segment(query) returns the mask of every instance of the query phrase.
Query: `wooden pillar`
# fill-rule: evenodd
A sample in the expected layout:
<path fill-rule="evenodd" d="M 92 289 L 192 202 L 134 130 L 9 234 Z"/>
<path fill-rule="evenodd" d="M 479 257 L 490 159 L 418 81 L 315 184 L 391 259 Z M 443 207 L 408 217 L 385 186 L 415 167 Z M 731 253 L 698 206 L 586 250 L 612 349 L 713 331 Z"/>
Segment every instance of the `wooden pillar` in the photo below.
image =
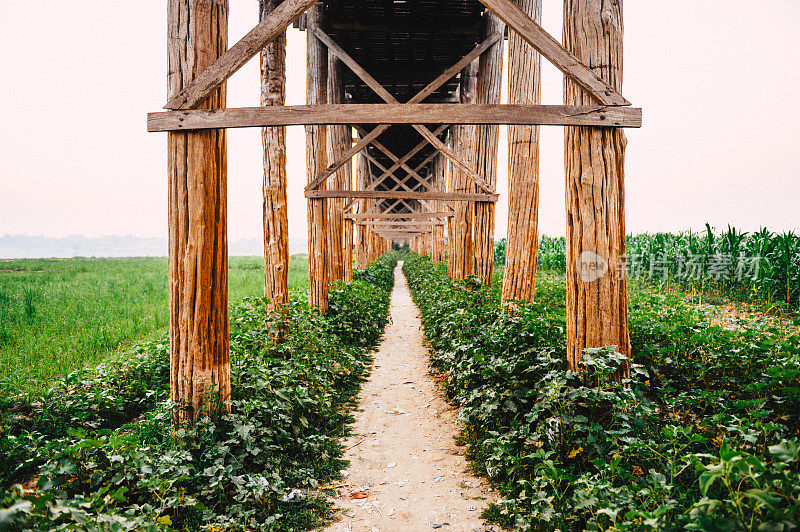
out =
<path fill-rule="evenodd" d="M 354 258 L 354 221 L 346 218 L 343 223 L 344 239 L 343 247 L 344 275 L 343 279 L 348 282 L 353 280 Z"/>
<path fill-rule="evenodd" d="M 262 142 L 264 155 L 263 200 L 265 278 L 264 295 L 269 301 L 267 309 L 272 309 L 279 305 L 288 303 L 288 272 L 289 262 L 287 196 L 286 127 L 267 127 L 262 129 Z M 286 35 L 285 31 L 261 51 L 261 106 L 281 106 L 285 105 L 286 81 Z M 260 16 L 262 20 L 278 6 L 279 0 L 260 0 Z"/>
<path fill-rule="evenodd" d="M 309 263 L 309 305 L 318 306 L 324 313 L 328 304 L 328 238 L 326 233 L 327 221 L 327 201 L 323 198 L 308 198 Z M 322 5 L 317 3 L 307 11 L 307 83 L 306 88 L 307 104 L 312 105 L 325 104 L 327 89 L 327 49 L 314 35 L 313 31 L 321 19 Z M 307 176 L 309 183 L 327 167 L 327 126 L 305 126 L 306 138 L 306 152 Z M 325 189 L 322 184 L 319 189 Z"/>
<path fill-rule="evenodd" d="M 473 274 L 473 236 L 474 202 L 457 202 L 455 206 L 455 215 L 451 218 L 450 229 L 450 255 L 448 263 L 448 271 L 451 278 L 458 279 L 465 278 Z M 476 125 L 456 125 L 451 127 L 451 136 L 452 148 L 460 158 L 474 167 L 473 161 L 476 136 Z M 460 103 L 475 103 L 476 76 L 478 65 L 477 59 L 461 72 Z M 465 173 L 459 170 L 451 163 L 449 167 L 450 191 L 457 192 L 475 192 L 475 186 Z"/>
<path fill-rule="evenodd" d="M 538 252 L 539 154 L 539 128 L 535 126 L 508 126 L 509 164 L 509 204 L 506 263 L 504 272 L 502 301 L 517 300 L 532 302 L 534 298 Z M 541 104 L 541 56 L 514 31 L 509 30 L 508 75 L 509 104 Z M 516 0 L 518 6 L 535 21 L 541 22 L 542 0 Z"/>
<path fill-rule="evenodd" d="M 624 257 L 626 252 L 624 214 L 624 156 L 626 141 L 622 129 L 583 127 L 567 127 L 565 131 L 566 205 L 567 211 L 567 356 L 569 369 L 577 370 L 584 348 L 617 345 L 620 352 L 630 354 Z M 622 89 L 622 63 L 623 23 L 621 2 L 597 2 L 593 0 L 564 0 L 564 46 L 618 92 Z M 597 104 L 577 84 L 568 79 L 565 85 L 565 104 L 570 105 L 592 105 Z M 628 367 L 622 376 L 629 374 Z"/>
<path fill-rule="evenodd" d="M 377 240 L 377 236 L 373 231 L 371 226 L 367 226 L 367 268 L 376 257 Z"/>
<path fill-rule="evenodd" d="M 365 225 L 356 225 L 355 230 L 355 242 L 356 268 L 362 270 L 367 268 L 369 264 L 369 240 L 368 227 Z M 368 161 L 363 153 L 356 154 L 356 182 L 357 190 L 365 190 L 369 182 L 369 168 Z M 359 213 L 364 213 L 367 209 L 367 199 L 362 198 L 357 200 L 357 209 Z"/>
<path fill-rule="evenodd" d="M 439 189 L 444 190 L 445 187 L 447 162 L 444 156 L 440 154 L 434 159 L 432 167 L 433 180 Z M 433 260 L 437 262 L 441 262 L 445 259 L 446 243 L 446 226 L 435 226 L 434 231 L 435 247 Z M 435 210 L 440 212 L 444 210 L 448 203 L 438 200 L 435 204 Z M 445 222 L 449 224 L 449 217 Z"/>
<path fill-rule="evenodd" d="M 328 269 L 329 281 L 345 279 L 344 240 L 344 229 L 343 208 L 346 200 L 342 198 L 330 198 L 327 205 L 328 209 L 327 229 L 328 241 Z M 345 90 L 342 75 L 343 63 L 333 54 L 328 54 L 327 103 L 332 104 L 339 104 L 344 103 Z M 349 125 L 329 125 L 328 130 L 328 161 L 334 161 L 340 158 L 347 150 L 351 144 L 347 137 L 352 135 Z M 352 177 L 352 165 L 350 161 L 339 168 L 329 180 L 332 189 L 345 190 L 349 188 Z"/>
<path fill-rule="evenodd" d="M 474 238 L 475 242 L 475 275 L 485 284 L 491 284 L 494 265 L 494 254 L 495 202 L 475 202 Z M 502 38 L 480 56 L 478 70 L 476 94 L 476 103 L 489 104 L 499 104 L 501 97 L 504 40 Z M 499 125 L 481 125 L 476 127 L 476 153 L 474 157 L 478 174 L 493 187 L 497 180 L 497 157 L 499 137 Z M 494 13 L 487 11 L 484 17 L 483 32 L 484 39 L 496 33 L 502 33 L 506 26 Z"/>
<path fill-rule="evenodd" d="M 170 399 L 185 404 L 186 409 L 176 413 L 176 422 L 194 421 L 203 409 L 208 410 L 215 405 L 208 402 L 214 391 L 222 402 L 230 399 L 230 368 L 228 322 L 228 295 L 226 134 L 224 130 L 204 130 L 192 132 L 168 132 L 170 361 Z M 169 63 L 168 90 L 171 99 L 220 56 L 227 49 L 228 0 L 170 0 L 168 6 L 168 53 Z M 197 108 L 220 108 L 226 105 L 226 89 L 224 84 L 199 104 Z"/>

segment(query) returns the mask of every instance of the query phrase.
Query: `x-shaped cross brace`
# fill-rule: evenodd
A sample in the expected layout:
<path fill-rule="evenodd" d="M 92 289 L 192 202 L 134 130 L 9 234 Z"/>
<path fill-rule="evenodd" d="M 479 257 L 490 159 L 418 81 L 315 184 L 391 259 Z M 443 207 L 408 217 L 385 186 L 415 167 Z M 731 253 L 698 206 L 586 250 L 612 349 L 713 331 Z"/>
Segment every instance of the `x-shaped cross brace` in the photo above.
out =
<path fill-rule="evenodd" d="M 502 38 L 502 33 L 496 33 L 485 40 L 477 46 L 469 53 L 430 83 L 416 95 L 410 99 L 408 103 L 417 103 L 421 102 Z M 382 98 L 388 103 L 400 103 L 325 33 L 317 27 L 313 32 L 319 40 Z M 412 125 L 416 130 L 431 144 L 474 182 L 489 193 L 494 193 L 494 188 L 476 173 L 468 164 L 463 161 L 423 125 Z M 378 138 L 390 125 L 384 124 L 376 127 L 351 148 L 347 152 L 307 185 L 306 191 L 314 190 L 329 177 L 354 156 Z"/>

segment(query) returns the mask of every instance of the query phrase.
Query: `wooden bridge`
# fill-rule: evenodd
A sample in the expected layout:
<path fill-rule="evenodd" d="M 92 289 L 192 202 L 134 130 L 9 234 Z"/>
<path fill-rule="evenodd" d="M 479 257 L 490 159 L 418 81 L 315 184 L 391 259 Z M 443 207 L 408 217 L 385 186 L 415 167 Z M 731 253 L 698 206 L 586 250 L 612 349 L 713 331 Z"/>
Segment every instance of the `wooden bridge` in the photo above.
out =
<path fill-rule="evenodd" d="M 169 132 L 170 277 L 172 398 L 198 408 L 206 391 L 216 388 L 227 398 L 230 387 L 227 326 L 226 127 L 263 127 L 264 147 L 265 294 L 276 304 L 287 302 L 288 236 L 286 213 L 285 126 L 305 125 L 309 235 L 310 303 L 326 309 L 329 282 L 352 278 L 353 263 L 360 269 L 398 240 L 447 263 L 451 277 L 475 275 L 488 284 L 493 273 L 498 127 L 509 124 L 509 234 L 503 294 L 505 300 L 533 300 L 537 249 L 538 171 L 538 125 L 566 126 L 566 149 L 568 362 L 575 369 L 585 347 L 616 345 L 628 353 L 627 302 L 624 272 L 624 127 L 640 127 L 642 114 L 622 96 L 622 0 L 564 0 L 564 43 L 560 43 L 539 26 L 542 0 L 260 0 L 261 18 L 252 31 L 228 49 L 227 44 L 228 0 L 169 0 L 169 93 L 166 111 L 148 115 L 148 130 Z M 285 106 L 285 29 L 293 23 L 307 34 L 307 106 Z M 260 52 L 262 72 L 262 107 L 230 109 L 225 106 L 225 80 Z M 565 102 L 545 106 L 540 101 L 540 63 L 542 56 L 565 73 Z M 509 103 L 500 104 L 504 50 L 508 43 Z"/>

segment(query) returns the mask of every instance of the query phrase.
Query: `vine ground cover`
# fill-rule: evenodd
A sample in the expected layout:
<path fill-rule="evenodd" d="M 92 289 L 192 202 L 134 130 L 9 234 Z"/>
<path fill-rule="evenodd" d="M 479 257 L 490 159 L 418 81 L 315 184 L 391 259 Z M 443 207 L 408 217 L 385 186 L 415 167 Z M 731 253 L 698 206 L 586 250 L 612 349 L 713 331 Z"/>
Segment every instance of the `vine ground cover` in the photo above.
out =
<path fill-rule="evenodd" d="M 168 345 L 165 339 L 136 346 L 136 355 L 75 372 L 36 401 L 27 402 L 25 396 L 5 396 L 0 424 L 1 486 L 0 530 L 306 530 L 327 522 L 332 514 L 319 486 L 340 476 L 342 449 L 336 439 L 346 433 L 350 409 L 370 359 L 369 352 L 386 324 L 395 257 L 389 254 L 374 262 L 356 281 L 338 285 L 331 290 L 329 311 L 320 316 L 296 296 L 285 312 L 276 312 L 264 323 L 264 300 L 252 297 L 232 306 L 230 318 L 232 387 L 230 412 L 205 417 L 194 426 L 172 426 L 173 405 L 168 404 Z M 280 329 L 284 341 L 274 341 Z M 356 325 L 357 337 L 348 331 Z"/>
<path fill-rule="evenodd" d="M 462 409 L 463 431 L 461 436 L 473 465 L 503 491 L 503 501 L 489 510 L 489 517 L 506 526 L 529 530 L 792 530 L 800 526 L 800 471 L 798 434 L 800 427 L 800 339 L 757 321 L 733 331 L 710 325 L 704 312 L 678 295 L 659 293 L 645 285 L 630 284 L 630 315 L 634 368 L 632 379 L 620 386 L 611 379 L 623 359 L 612 347 L 587 351 L 581 373 L 565 370 L 565 288 L 562 274 L 539 272 L 536 303 L 501 306 L 498 286 L 482 286 L 475 280 L 450 282 L 443 267 L 419 256 L 406 259 L 404 269 L 434 352 L 432 364 L 441 373 L 446 392 Z"/>

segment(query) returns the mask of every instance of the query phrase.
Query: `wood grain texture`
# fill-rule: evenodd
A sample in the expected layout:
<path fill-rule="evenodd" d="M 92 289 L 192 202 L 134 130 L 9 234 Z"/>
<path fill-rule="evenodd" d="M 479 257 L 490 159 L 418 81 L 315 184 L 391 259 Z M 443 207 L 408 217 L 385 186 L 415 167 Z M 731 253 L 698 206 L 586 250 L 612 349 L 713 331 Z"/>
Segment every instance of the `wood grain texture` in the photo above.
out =
<path fill-rule="evenodd" d="M 539 52 L 549 60 L 569 78 L 585 90 L 598 101 L 606 105 L 619 105 L 624 106 L 630 104 L 607 80 L 593 72 L 592 65 L 587 65 L 583 57 L 570 52 L 569 47 L 563 46 L 530 17 L 511 0 L 479 0 Z M 594 0 L 599 10 L 604 1 Z M 565 12 L 565 21 L 568 16 Z M 598 37 L 593 36 L 593 40 Z"/>
<path fill-rule="evenodd" d="M 264 296 L 268 300 L 267 311 L 289 302 L 288 285 L 289 247 L 287 194 L 286 127 L 279 126 L 262 128 L 262 140 L 264 163 L 263 190 L 263 215 L 265 275 Z M 286 88 L 286 36 L 285 31 L 280 34 L 262 50 L 260 58 L 261 70 L 261 106 L 283 106 L 285 102 Z M 259 0 L 261 21 L 265 19 L 278 5 L 278 0 Z"/>
<path fill-rule="evenodd" d="M 204 65 L 203 70 L 198 72 L 191 82 L 184 85 L 179 91 L 171 93 L 165 109 L 190 109 L 202 106 L 199 104 L 264 47 L 281 34 L 305 11 L 314 4 L 317 0 L 286 0 L 278 6 L 252 30 L 230 48 L 217 57 L 215 61 Z M 215 2 L 212 0 L 196 3 L 206 11 L 213 10 Z M 194 39 L 193 35 L 183 34 L 183 38 Z M 209 31 L 205 28 L 195 28 L 200 31 Z M 201 54 L 205 54 L 206 50 L 196 50 Z M 187 53 L 187 58 L 191 60 L 191 55 Z"/>
<path fill-rule="evenodd" d="M 345 275 L 344 240 L 343 198 L 331 198 L 327 203 L 328 214 L 326 228 L 328 239 L 328 276 L 329 282 L 344 279 Z M 343 156 L 352 143 L 352 135 L 350 126 L 344 125 L 332 125 L 327 127 L 327 140 L 328 160 L 336 160 Z M 327 101 L 331 104 L 340 104 L 344 102 L 343 65 L 334 55 L 328 53 Z M 348 189 L 352 187 L 352 159 L 349 160 L 337 170 L 328 185 L 337 190 Z"/>
<path fill-rule="evenodd" d="M 535 294 L 536 272 L 538 257 L 539 151 L 539 128 L 534 126 L 508 126 L 509 171 L 509 200 L 506 261 L 502 292 L 503 301 L 515 300 L 532 302 Z M 514 31 L 509 33 L 508 70 L 508 101 L 512 104 L 539 104 L 541 100 L 541 56 Z M 537 23 L 541 21 L 542 0 L 517 0 L 517 5 Z"/>
<path fill-rule="evenodd" d="M 334 124 L 383 124 L 365 136 L 369 139 L 355 151 L 342 159 L 342 165 L 379 136 L 374 131 L 385 131 L 389 124 L 475 124 L 622 127 L 637 128 L 642 126 L 642 108 L 588 105 L 580 106 L 500 104 L 341 104 L 339 105 L 292 106 L 265 108 L 238 108 L 157 112 L 148 114 L 148 132 L 155 132 L 227 128 L 261 127 L 285 125 Z M 331 171 L 331 175 L 336 171 L 337 167 Z"/>
<path fill-rule="evenodd" d="M 318 308 L 322 313 L 327 309 L 329 280 L 328 275 L 328 237 L 326 232 L 327 220 L 327 202 L 325 198 L 317 197 L 308 199 L 309 280 L 309 304 Z M 307 53 L 306 96 L 308 105 L 325 104 L 327 96 L 327 51 L 323 44 L 314 36 L 313 29 L 321 20 L 321 5 L 315 5 L 307 12 Z M 327 167 L 327 127 L 318 125 L 306 126 L 306 160 L 308 181 L 310 182 Z"/>
<path fill-rule="evenodd" d="M 622 130 L 584 127 L 568 127 L 565 132 L 566 197 L 567 217 L 567 359 L 569 369 L 578 371 L 584 348 L 617 345 L 620 352 L 630 355 L 630 345 L 627 309 L 627 290 L 625 276 L 619 274 L 624 267 L 624 258 L 626 251 L 624 197 L 624 159 L 626 140 Z M 616 89 L 622 88 L 623 42 L 622 0 L 564 0 L 564 38 L 567 49 Z M 577 83 L 568 80 L 565 86 L 566 104 L 585 105 L 591 98 Z M 621 377 L 627 376 L 627 369 Z"/>
<path fill-rule="evenodd" d="M 358 226 L 355 230 L 355 267 L 360 270 L 366 269 L 369 265 L 369 239 L 367 226 Z M 363 152 L 357 155 L 356 160 L 356 188 L 361 189 L 365 189 L 369 181 L 369 164 Z M 370 215 L 365 214 L 367 207 L 367 198 L 357 199 L 357 213 L 352 215 L 352 219 L 361 219 L 358 217 L 365 217 Z"/>
<path fill-rule="evenodd" d="M 434 231 L 434 237 L 435 241 L 432 259 L 437 262 L 444 262 L 446 255 L 447 243 L 446 239 L 448 223 L 443 227 L 437 227 Z M 446 171 L 447 163 L 443 156 L 439 155 L 433 161 L 433 181 L 436 189 L 441 190 L 446 190 Z M 443 201 L 437 201 L 434 205 L 435 211 L 439 213 L 446 212 L 448 218 L 454 213 L 442 210 L 447 206 Z"/>
<path fill-rule="evenodd" d="M 228 272 L 226 186 L 226 133 L 220 130 L 207 130 L 196 132 L 177 132 L 168 134 L 170 357 L 170 399 L 187 407 L 176 412 L 176 422 L 190 422 L 219 405 L 208 401 L 216 392 L 223 403 L 230 398 L 230 370 L 228 320 Z M 226 51 L 227 42 L 228 0 L 170 0 L 168 4 L 168 50 L 169 66 L 168 87 L 170 96 L 177 94 Z M 221 85 L 197 104 L 208 108 L 225 107 L 226 87 Z"/>
<path fill-rule="evenodd" d="M 475 202 L 474 238 L 475 276 L 485 284 L 491 284 L 494 269 L 495 227 L 495 204 L 487 202 Z M 479 58 L 476 94 L 476 104 L 499 104 L 501 97 L 503 62 L 503 49 L 504 41 L 501 40 Z M 497 162 L 499 135 L 499 125 L 480 125 L 476 127 L 475 159 L 477 172 L 494 191 L 496 186 L 497 176 Z M 504 32 L 505 24 L 493 13 L 487 12 L 484 17 L 484 35 L 490 35 Z"/>
<path fill-rule="evenodd" d="M 448 273 L 452 279 L 463 279 L 473 274 L 473 235 L 474 203 L 460 203 L 455 206 L 455 215 L 451 218 L 449 229 L 449 240 L 450 250 L 448 258 Z M 451 128 L 450 143 L 453 149 L 460 157 L 468 159 L 475 155 L 476 125 L 456 125 Z M 474 61 L 470 66 L 465 68 L 461 73 L 460 92 L 460 103 L 474 103 L 477 79 L 478 61 Z M 473 193 L 475 189 L 474 185 L 460 169 L 454 165 L 450 159 L 448 179 L 448 192 L 463 194 Z M 470 165 L 474 163 L 467 161 Z"/>

